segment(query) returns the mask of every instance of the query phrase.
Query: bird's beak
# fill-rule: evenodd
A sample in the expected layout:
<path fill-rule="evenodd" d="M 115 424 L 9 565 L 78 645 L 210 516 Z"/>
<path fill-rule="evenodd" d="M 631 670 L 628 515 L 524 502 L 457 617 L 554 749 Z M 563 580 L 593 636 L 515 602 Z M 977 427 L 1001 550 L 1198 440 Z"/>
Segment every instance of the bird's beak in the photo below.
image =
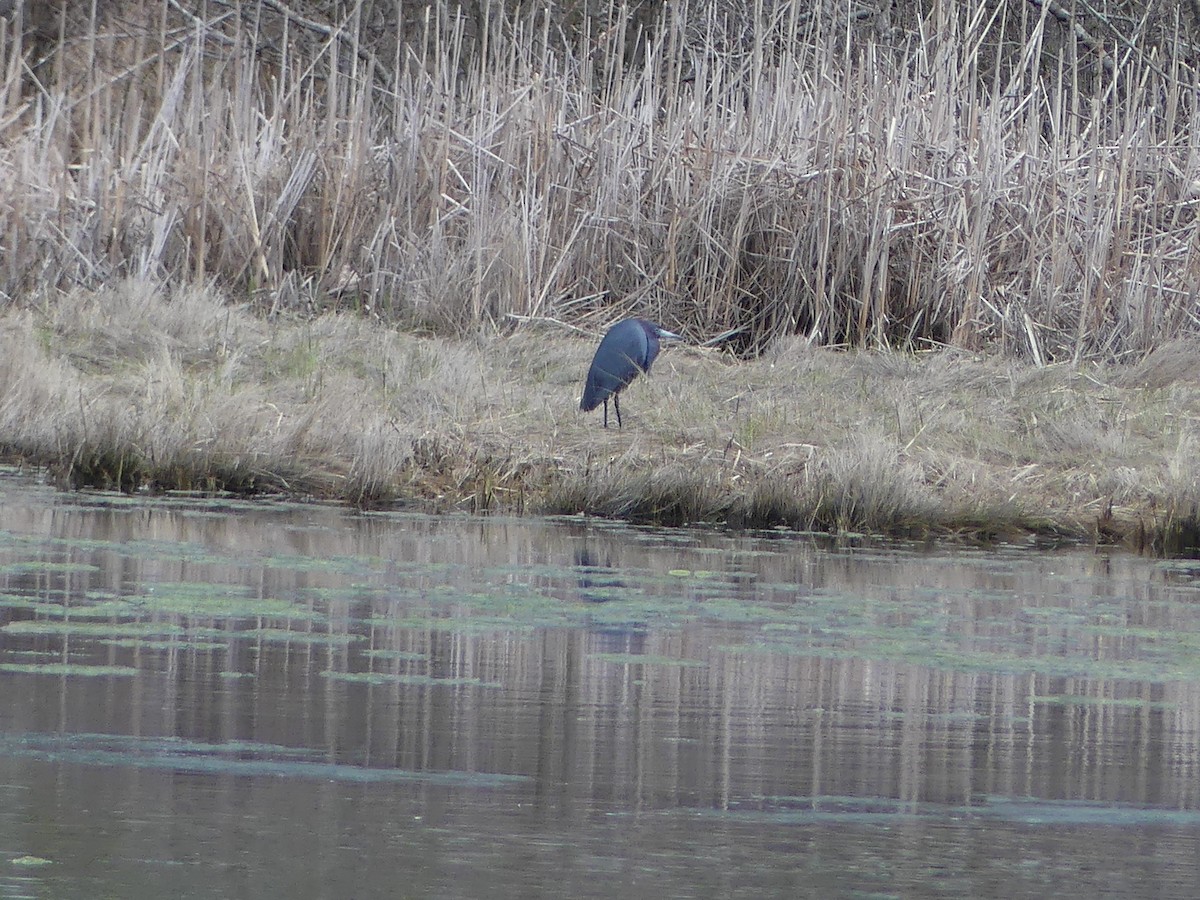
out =
<path fill-rule="evenodd" d="M 658 331 L 658 336 L 660 340 L 673 341 L 682 341 L 683 337 L 680 335 L 660 328 Z"/>

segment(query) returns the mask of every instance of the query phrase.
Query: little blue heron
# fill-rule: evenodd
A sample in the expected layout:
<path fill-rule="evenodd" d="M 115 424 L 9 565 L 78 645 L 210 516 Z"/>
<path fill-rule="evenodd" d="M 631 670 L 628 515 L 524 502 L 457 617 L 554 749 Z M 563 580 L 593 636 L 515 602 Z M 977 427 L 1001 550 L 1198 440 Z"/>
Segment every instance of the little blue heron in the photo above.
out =
<path fill-rule="evenodd" d="M 622 427 L 618 395 L 640 372 L 648 373 L 660 350 L 660 340 L 681 340 L 679 335 L 670 332 L 643 318 L 630 318 L 622 321 L 613 326 L 603 338 L 596 352 L 588 373 L 580 405 L 581 411 L 590 412 L 603 402 L 604 406 L 604 427 L 607 428 L 608 400 L 612 398 L 619 427 Z"/>

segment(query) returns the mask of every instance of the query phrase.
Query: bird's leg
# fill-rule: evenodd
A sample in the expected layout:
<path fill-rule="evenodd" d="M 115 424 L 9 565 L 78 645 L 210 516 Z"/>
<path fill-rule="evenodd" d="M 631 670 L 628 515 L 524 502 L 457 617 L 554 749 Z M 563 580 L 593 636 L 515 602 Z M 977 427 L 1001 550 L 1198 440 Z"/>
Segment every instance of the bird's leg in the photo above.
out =
<path fill-rule="evenodd" d="M 603 427 L 607 429 L 608 415 L 608 398 L 605 398 L 604 403 L 604 408 Z"/>
<path fill-rule="evenodd" d="M 623 429 L 619 405 L 619 394 L 614 394 L 612 399 L 616 413 L 618 423 L 618 427 Z"/>

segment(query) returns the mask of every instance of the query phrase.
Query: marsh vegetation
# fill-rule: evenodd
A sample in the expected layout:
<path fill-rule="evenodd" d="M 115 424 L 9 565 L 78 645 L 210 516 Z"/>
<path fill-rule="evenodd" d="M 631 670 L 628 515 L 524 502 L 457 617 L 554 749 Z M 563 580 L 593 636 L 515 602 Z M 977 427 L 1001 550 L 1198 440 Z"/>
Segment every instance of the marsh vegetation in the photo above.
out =
<path fill-rule="evenodd" d="M 110 0 L 93 4 L 0 2 L 0 290 L 3 296 L 0 441 L 11 454 L 52 468 L 64 481 L 120 488 L 287 491 L 369 504 L 407 498 L 447 508 L 579 511 L 654 520 L 993 535 L 1032 531 L 1144 543 L 1187 538 L 1196 521 L 1196 254 L 1200 164 L 1195 128 L 1196 20 L 1189 5 L 1099 4 L 1085 14 L 1034 2 L 863 4 L 706 0 L 676 4 L 447 4 Z M 623 432 L 603 435 L 573 410 L 592 341 L 609 322 L 637 311 L 692 339 L 659 362 Z"/>
<path fill-rule="evenodd" d="M 413 335 L 352 312 L 266 319 L 202 289 L 165 296 L 143 283 L 100 292 L 80 291 L 0 319 L 1 433 L 10 454 L 47 463 L 64 482 L 125 489 L 291 492 L 370 505 L 403 499 L 437 509 L 591 513 L 648 521 L 991 536 L 1033 533 L 1149 543 L 1195 518 L 1196 504 L 1194 423 L 1200 419 L 1200 356 L 1194 343 L 1169 344 L 1138 365 L 1044 366 L 953 351 L 921 354 L 818 349 L 797 337 L 752 360 L 738 361 L 715 350 L 675 346 L 658 359 L 654 375 L 630 386 L 624 429 L 604 429 L 577 410 L 577 398 L 593 345 L 557 331 L 529 326 L 503 338 L 481 340 Z"/>

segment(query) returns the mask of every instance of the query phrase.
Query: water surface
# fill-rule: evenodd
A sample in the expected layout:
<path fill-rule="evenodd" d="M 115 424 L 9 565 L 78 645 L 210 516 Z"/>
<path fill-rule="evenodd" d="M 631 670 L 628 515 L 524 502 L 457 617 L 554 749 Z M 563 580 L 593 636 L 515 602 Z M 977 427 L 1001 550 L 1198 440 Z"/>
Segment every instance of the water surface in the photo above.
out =
<path fill-rule="evenodd" d="M 9 475 L 0 482 L 0 897 L 964 897 L 1196 897 L 1200 879 L 1200 565 L 1094 552 L 839 544 L 805 535 L 638 529 L 579 519 L 525 520 L 354 513 L 324 506 L 141 499 L 63 493 Z"/>

